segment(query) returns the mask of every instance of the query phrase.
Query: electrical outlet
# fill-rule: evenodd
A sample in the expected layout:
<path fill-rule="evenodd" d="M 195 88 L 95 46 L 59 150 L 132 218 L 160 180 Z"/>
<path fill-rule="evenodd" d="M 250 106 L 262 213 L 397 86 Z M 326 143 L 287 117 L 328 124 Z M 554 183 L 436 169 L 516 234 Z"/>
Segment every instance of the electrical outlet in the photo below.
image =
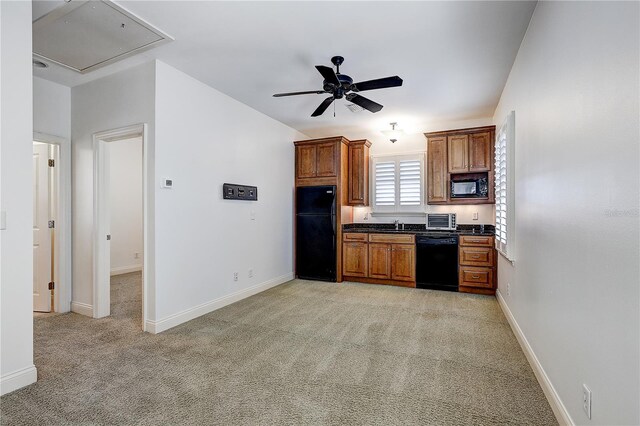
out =
<path fill-rule="evenodd" d="M 583 410 L 589 419 L 591 419 L 591 403 L 592 395 L 590 389 L 585 385 L 587 384 L 583 384 Z"/>
<path fill-rule="evenodd" d="M 248 272 L 248 277 L 251 278 L 253 277 L 253 269 L 249 269 Z"/>
<path fill-rule="evenodd" d="M 238 272 L 234 272 L 233 275 L 233 279 L 234 281 L 238 281 Z"/>
<path fill-rule="evenodd" d="M 506 287 L 507 296 L 510 296 L 510 283 L 507 283 L 507 289 Z"/>
<path fill-rule="evenodd" d="M 135 252 L 134 254 L 134 258 L 137 259 L 141 258 L 140 257 L 140 253 L 139 252 Z"/>
<path fill-rule="evenodd" d="M 473 220 L 478 220 L 478 212 L 473 212 Z"/>

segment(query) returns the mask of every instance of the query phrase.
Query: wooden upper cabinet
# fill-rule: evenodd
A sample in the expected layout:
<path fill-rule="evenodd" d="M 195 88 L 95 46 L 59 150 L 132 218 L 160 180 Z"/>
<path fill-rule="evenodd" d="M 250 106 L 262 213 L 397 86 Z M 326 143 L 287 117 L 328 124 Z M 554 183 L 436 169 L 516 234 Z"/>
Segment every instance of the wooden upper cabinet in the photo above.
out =
<path fill-rule="evenodd" d="M 447 138 L 448 144 L 448 169 L 449 173 L 462 173 L 468 171 L 468 147 L 469 135 L 454 135 Z"/>
<path fill-rule="evenodd" d="M 383 243 L 368 243 L 368 262 L 369 276 L 370 278 L 385 279 L 389 279 L 391 276 L 391 244 Z"/>
<path fill-rule="evenodd" d="M 300 146 L 296 147 L 296 174 L 298 178 L 311 178 L 316 177 L 317 172 L 316 157 L 316 146 L 312 145 L 307 145 L 305 146 Z"/>
<path fill-rule="evenodd" d="M 407 281 L 411 282 L 415 281 L 416 277 L 415 273 L 416 269 L 416 252 L 415 245 L 411 244 L 392 244 L 391 261 L 391 279 L 401 281 Z"/>
<path fill-rule="evenodd" d="M 357 141 L 350 141 L 348 149 L 348 204 L 354 206 L 369 206 L 369 148 L 371 144 L 368 140 L 359 140 Z"/>
<path fill-rule="evenodd" d="M 427 146 L 427 154 L 428 158 L 427 171 L 427 203 L 439 203 L 447 201 L 447 182 L 448 178 L 447 169 L 447 142 L 446 137 L 436 137 L 428 139 Z"/>
<path fill-rule="evenodd" d="M 485 126 L 479 127 L 432 132 L 426 133 L 428 161 L 427 170 L 427 204 L 493 204 L 495 200 L 494 188 L 493 157 L 495 126 Z M 480 198 L 467 197 L 451 198 L 449 185 L 452 180 L 487 179 L 488 189 L 488 196 Z"/>
<path fill-rule="evenodd" d="M 333 137 L 331 138 L 326 138 L 293 142 L 295 146 L 295 157 L 296 185 L 300 186 L 317 185 L 334 185 L 339 184 L 338 178 L 346 182 L 347 148 L 348 140 L 342 137 Z M 343 189 L 344 195 L 346 201 L 346 184 Z"/>
<path fill-rule="evenodd" d="M 490 171 L 492 167 L 491 160 L 491 132 L 483 132 L 481 133 L 475 133 L 469 135 L 468 149 L 469 153 L 468 170 L 471 172 Z"/>
<path fill-rule="evenodd" d="M 338 175 L 338 162 L 339 156 L 338 145 L 333 142 L 328 143 L 323 143 L 316 146 L 317 150 L 316 154 L 317 160 L 317 177 L 334 177 Z"/>

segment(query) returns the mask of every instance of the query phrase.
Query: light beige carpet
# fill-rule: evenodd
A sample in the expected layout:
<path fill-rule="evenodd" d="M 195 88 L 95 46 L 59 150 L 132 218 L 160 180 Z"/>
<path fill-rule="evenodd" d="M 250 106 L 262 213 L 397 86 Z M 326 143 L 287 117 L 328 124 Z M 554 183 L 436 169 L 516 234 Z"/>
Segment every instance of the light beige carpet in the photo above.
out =
<path fill-rule="evenodd" d="M 155 336 L 140 332 L 140 275 L 132 274 L 114 279 L 112 286 L 113 317 L 95 320 L 72 313 L 35 319 L 35 360 L 39 377 L 38 383 L 0 398 L 2 425 L 75 424 L 79 425 L 112 424 L 168 425 L 173 424 L 270 425 L 352 424 L 357 425 L 544 425 L 557 424 L 550 408 L 494 297 L 349 283 L 337 284 L 294 280 Z"/>

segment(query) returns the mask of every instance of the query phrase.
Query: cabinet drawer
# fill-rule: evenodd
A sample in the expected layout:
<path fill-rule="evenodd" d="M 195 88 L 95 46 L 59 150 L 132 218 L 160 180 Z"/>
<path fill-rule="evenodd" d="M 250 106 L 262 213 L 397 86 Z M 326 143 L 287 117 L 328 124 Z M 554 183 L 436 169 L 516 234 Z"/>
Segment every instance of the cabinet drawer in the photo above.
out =
<path fill-rule="evenodd" d="M 459 285 L 462 286 L 474 287 L 489 288 L 493 288 L 493 268 L 485 268 L 464 266 L 460 266 L 459 271 Z"/>
<path fill-rule="evenodd" d="M 404 243 L 413 244 L 415 241 L 415 235 L 405 234 L 369 234 L 369 242 L 382 243 Z"/>
<path fill-rule="evenodd" d="M 343 233 L 343 241 L 359 241 L 366 242 L 368 239 L 368 235 L 370 234 L 364 233 Z"/>
<path fill-rule="evenodd" d="M 459 249 L 459 261 L 460 265 L 494 267 L 494 254 L 495 252 L 493 248 L 485 247 L 461 246 Z"/>
<path fill-rule="evenodd" d="M 461 235 L 460 238 L 460 246 L 470 246 L 489 247 L 493 247 L 493 236 L 481 236 L 465 235 Z"/>

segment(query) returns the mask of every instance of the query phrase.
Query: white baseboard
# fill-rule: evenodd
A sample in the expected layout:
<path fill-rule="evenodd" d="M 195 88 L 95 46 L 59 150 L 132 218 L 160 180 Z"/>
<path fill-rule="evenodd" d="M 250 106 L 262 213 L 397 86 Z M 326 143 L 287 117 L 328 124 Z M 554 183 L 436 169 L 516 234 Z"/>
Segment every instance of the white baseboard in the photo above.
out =
<path fill-rule="evenodd" d="M 520 327 L 505 301 L 498 289 L 496 296 L 500 306 L 512 329 L 543 391 L 553 411 L 556 418 L 561 425 L 571 426 L 575 425 L 571 417 L 538 359 Z"/>
<path fill-rule="evenodd" d="M 142 269 L 143 265 L 141 263 L 140 265 L 136 265 L 119 267 L 112 268 L 110 271 L 110 275 L 112 276 L 124 274 L 134 272 L 142 271 Z"/>
<path fill-rule="evenodd" d="M 31 384 L 37 382 L 37 371 L 35 365 L 30 366 L 5 375 L 0 378 L 0 395 L 3 395 Z"/>
<path fill-rule="evenodd" d="M 223 307 L 241 300 L 293 279 L 294 277 L 293 273 L 286 274 L 245 289 L 219 298 L 180 312 L 165 318 L 157 321 L 145 320 L 145 331 L 155 334 L 159 333 Z"/>
<path fill-rule="evenodd" d="M 91 317 L 93 317 L 93 306 L 91 305 L 79 302 L 72 301 L 71 304 L 71 311 L 80 314 Z"/>

